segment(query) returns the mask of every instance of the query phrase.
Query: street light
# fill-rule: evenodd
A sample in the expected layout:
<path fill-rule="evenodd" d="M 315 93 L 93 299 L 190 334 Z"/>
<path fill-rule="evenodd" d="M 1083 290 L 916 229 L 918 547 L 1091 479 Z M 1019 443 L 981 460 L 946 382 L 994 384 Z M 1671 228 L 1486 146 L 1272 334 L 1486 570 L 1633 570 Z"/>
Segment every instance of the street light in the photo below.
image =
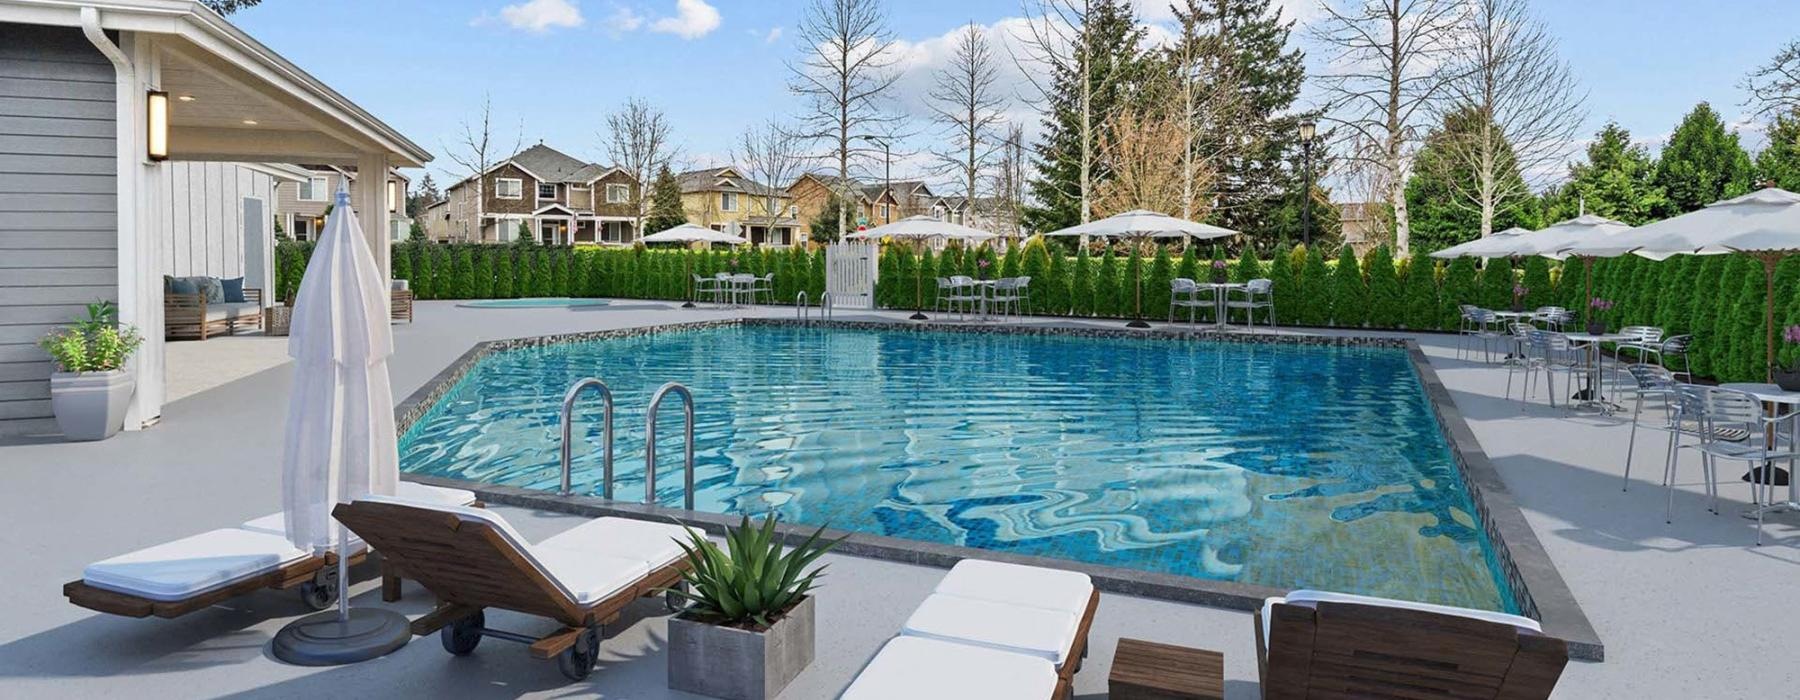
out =
<path fill-rule="evenodd" d="M 1310 120 L 1301 122 L 1298 127 L 1299 133 L 1303 148 L 1303 164 L 1305 184 L 1302 194 L 1302 219 L 1301 224 L 1303 243 L 1310 250 L 1310 238 L 1312 189 L 1313 185 L 1312 160 L 1312 143 L 1316 134 L 1316 124 Z"/>
<path fill-rule="evenodd" d="M 891 188 L 891 152 L 890 143 L 883 137 L 872 135 L 860 135 L 855 138 L 873 143 L 882 147 L 884 154 L 884 188 L 883 192 L 885 196 L 892 197 Z M 892 211 L 884 208 L 884 217 L 883 224 L 892 223 Z"/>

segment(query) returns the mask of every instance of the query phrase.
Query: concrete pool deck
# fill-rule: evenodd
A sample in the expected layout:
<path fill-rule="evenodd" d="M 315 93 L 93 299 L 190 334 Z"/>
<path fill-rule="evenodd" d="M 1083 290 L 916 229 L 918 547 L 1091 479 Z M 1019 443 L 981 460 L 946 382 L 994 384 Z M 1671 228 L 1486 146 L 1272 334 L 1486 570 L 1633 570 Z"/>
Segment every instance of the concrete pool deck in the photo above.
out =
<path fill-rule="evenodd" d="M 489 641 L 472 657 L 455 660 L 426 638 L 384 659 L 352 667 L 326 669 L 287 667 L 268 658 L 267 639 L 302 610 L 293 596 L 264 592 L 176 620 L 135 620 L 99 615 L 65 603 L 59 588 L 93 560 L 271 512 L 278 506 L 280 437 L 290 373 L 284 364 L 170 403 L 160 426 L 99 443 L 0 442 L 0 506 L 6 514 L 0 542 L 14 556 L 0 576 L 10 595 L 0 610 L 0 697 L 307 697 L 380 694 L 397 697 L 548 697 L 590 692 L 621 698 L 686 698 L 665 688 L 664 621 L 653 602 L 640 603 L 605 645 L 600 669 L 588 682 L 568 686 L 550 663 L 532 661 L 521 648 Z M 1619 491 L 1627 423 L 1617 418 L 1562 418 L 1561 410 L 1500 399 L 1507 374 L 1494 366 L 1456 360 L 1452 336 L 1420 336 L 1425 353 L 1607 647 L 1606 663 L 1572 663 L 1558 688 L 1557 698 L 1781 697 L 1800 684 L 1800 669 L 1785 660 L 1800 612 L 1790 601 L 1800 564 L 1800 517 L 1772 517 L 1763 547 L 1753 547 L 1753 523 L 1733 516 L 1749 489 L 1732 480 L 1722 484 L 1726 516 L 1707 514 L 1696 461 L 1688 459 L 1679 475 L 1674 524 L 1663 524 L 1657 436 L 1642 435 L 1632 490 Z M 395 394 L 404 398 L 478 341 L 695 320 L 761 316 L 792 318 L 793 309 L 681 310 L 669 303 L 621 300 L 610 306 L 579 309 L 465 309 L 448 302 L 420 302 L 416 324 L 396 326 Z M 941 569 L 836 555 L 820 597 L 818 659 L 782 697 L 833 698 L 930 589 Z M 1077 678 L 1077 696 L 1101 697 L 1116 640 L 1124 635 L 1224 651 L 1229 698 L 1256 697 L 1249 614 L 1113 594 L 1103 596 L 1092 636 L 1093 655 Z M 504 513 L 534 539 L 574 525 L 576 518 L 503 507 Z M 409 584 L 401 610 L 415 615 L 429 609 L 429 595 Z M 373 580 L 354 588 L 358 604 L 379 604 Z M 520 627 L 531 623 L 497 613 L 493 625 Z M 838 319 L 905 316 L 840 311 Z"/>

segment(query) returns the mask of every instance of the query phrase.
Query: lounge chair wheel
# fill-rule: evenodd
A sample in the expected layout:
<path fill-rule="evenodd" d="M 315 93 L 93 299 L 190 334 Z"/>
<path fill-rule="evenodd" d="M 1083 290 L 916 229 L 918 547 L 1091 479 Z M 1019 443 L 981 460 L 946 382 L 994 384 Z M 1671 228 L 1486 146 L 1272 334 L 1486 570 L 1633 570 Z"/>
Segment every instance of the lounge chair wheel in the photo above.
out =
<path fill-rule="evenodd" d="M 485 627 L 484 612 L 478 611 L 440 629 L 440 640 L 445 650 L 453 655 L 460 656 L 468 655 L 475 650 L 482 638 L 481 630 Z"/>
<path fill-rule="evenodd" d="M 681 594 L 689 592 L 689 586 L 687 582 L 683 580 L 670 587 L 669 591 L 665 592 L 663 599 L 664 599 L 665 608 L 670 612 L 679 612 L 686 608 L 686 600 Z"/>
<path fill-rule="evenodd" d="M 298 589 L 302 601 L 312 610 L 321 611 L 330 608 L 337 600 L 339 588 L 333 567 L 325 567 L 316 574 L 313 581 L 302 583 Z"/>
<path fill-rule="evenodd" d="M 597 626 L 589 628 L 577 639 L 576 643 L 557 657 L 558 668 L 565 677 L 573 681 L 582 681 L 590 675 L 597 662 L 600 639 L 600 628 Z"/>

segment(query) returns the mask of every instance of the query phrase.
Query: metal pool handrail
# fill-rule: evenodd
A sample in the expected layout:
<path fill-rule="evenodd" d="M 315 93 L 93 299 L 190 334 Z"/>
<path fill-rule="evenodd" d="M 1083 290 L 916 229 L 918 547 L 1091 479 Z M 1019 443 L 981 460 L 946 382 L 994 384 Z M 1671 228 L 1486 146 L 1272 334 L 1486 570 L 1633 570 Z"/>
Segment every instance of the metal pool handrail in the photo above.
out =
<path fill-rule="evenodd" d="M 669 382 L 660 387 L 653 396 L 647 410 L 646 425 L 646 467 L 644 504 L 655 505 L 655 477 L 657 433 L 657 413 L 663 399 L 670 393 L 679 394 L 683 400 L 685 425 L 684 492 L 684 508 L 690 511 L 694 509 L 694 433 L 695 429 L 694 412 L 694 401 L 691 391 L 681 383 Z"/>
<path fill-rule="evenodd" d="M 832 294 L 828 291 L 822 293 L 820 298 L 821 306 L 821 315 L 822 319 L 828 321 L 832 319 L 834 310 L 835 300 Z"/>
<path fill-rule="evenodd" d="M 588 377 L 577 381 L 566 392 L 562 403 L 560 423 L 561 427 L 561 445 L 560 456 L 561 478 L 559 495 L 568 496 L 572 494 L 571 460 L 572 442 L 572 411 L 574 403 L 582 392 L 591 387 L 600 391 L 603 408 L 602 422 L 603 426 L 603 497 L 609 499 L 613 498 L 613 459 L 614 453 L 613 396 L 607 385 L 597 378 Z"/>
<path fill-rule="evenodd" d="M 804 323 L 809 320 L 810 312 L 808 296 L 806 290 L 800 290 L 795 297 L 796 315 L 796 319 Z"/>

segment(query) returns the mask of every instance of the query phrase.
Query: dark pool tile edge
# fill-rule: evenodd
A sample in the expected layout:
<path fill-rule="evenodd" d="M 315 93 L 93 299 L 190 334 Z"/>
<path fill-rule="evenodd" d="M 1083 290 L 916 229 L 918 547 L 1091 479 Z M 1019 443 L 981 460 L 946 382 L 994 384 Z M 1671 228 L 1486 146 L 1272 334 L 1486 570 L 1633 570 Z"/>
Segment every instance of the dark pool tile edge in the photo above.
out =
<path fill-rule="evenodd" d="M 1411 360 L 1444 434 L 1497 557 L 1522 613 L 1539 620 L 1546 634 L 1565 640 L 1573 658 L 1589 661 L 1604 661 L 1604 645 L 1521 511 L 1516 500 L 1457 407 L 1449 389 L 1441 381 L 1418 342 L 1405 340 Z"/>

